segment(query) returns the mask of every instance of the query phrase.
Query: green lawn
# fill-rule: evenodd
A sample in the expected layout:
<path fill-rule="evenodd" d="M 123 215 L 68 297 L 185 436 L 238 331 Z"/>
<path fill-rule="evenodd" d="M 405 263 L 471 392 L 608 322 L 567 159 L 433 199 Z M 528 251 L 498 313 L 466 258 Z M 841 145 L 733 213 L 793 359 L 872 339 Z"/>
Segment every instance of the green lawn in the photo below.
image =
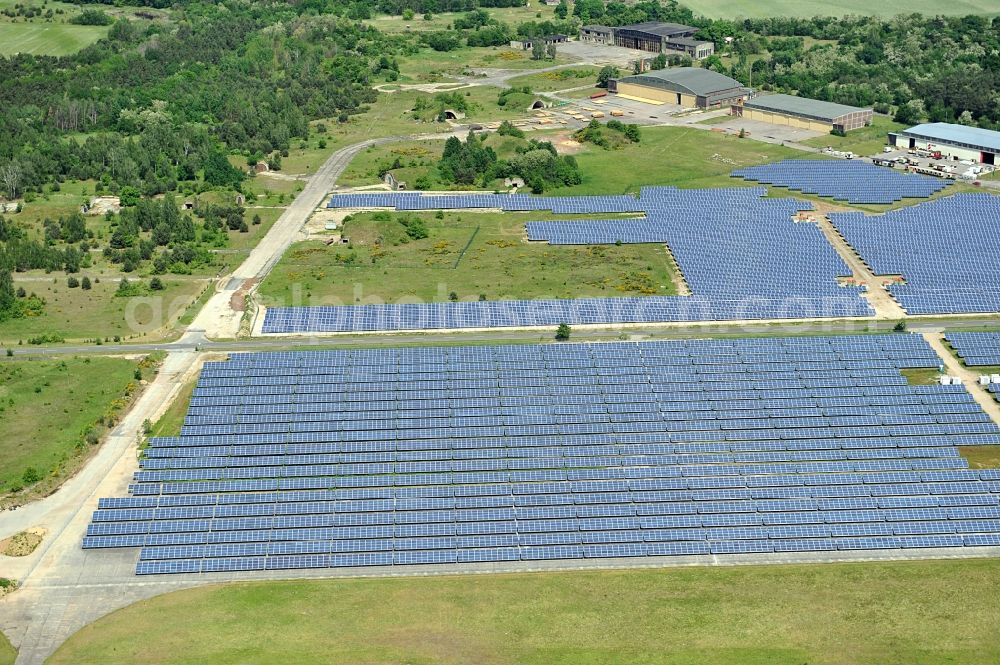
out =
<path fill-rule="evenodd" d="M 46 276 L 40 270 L 28 273 L 33 281 L 22 281 L 23 276 L 15 274 L 15 285 L 44 299 L 47 303 L 41 316 L 8 320 L 0 324 L 0 344 L 13 345 L 32 337 L 44 334 L 53 334 L 69 340 L 83 340 L 119 336 L 127 341 L 131 339 L 149 341 L 161 338 L 169 329 L 169 325 L 198 295 L 207 282 L 207 278 L 166 275 L 160 277 L 166 289 L 131 298 L 115 296 L 119 284 L 106 275 L 97 283 L 95 275 L 85 271 L 79 275 L 90 274 L 94 285 L 88 292 L 78 288 L 68 288 L 66 274 L 56 273 Z M 130 281 L 148 284 L 149 279 L 129 275 Z"/>
<path fill-rule="evenodd" d="M 167 436 L 179 436 L 198 379 L 195 375 L 184 384 L 166 410 L 152 427 L 149 433 L 150 436 L 160 437 Z"/>
<path fill-rule="evenodd" d="M 841 137 L 828 134 L 801 141 L 804 145 L 820 148 L 828 146 L 841 151 L 850 151 L 862 156 L 875 155 L 881 153 L 883 147 L 887 145 L 887 136 L 888 132 L 905 128 L 906 126 L 883 116 L 875 116 L 871 126 L 849 131 L 846 137 Z"/>
<path fill-rule="evenodd" d="M 374 664 L 591 665 L 603 664 L 834 665 L 850 663 L 953 664 L 997 662 L 1000 657 L 1000 617 L 995 608 L 1000 586 L 1000 559 L 785 566 L 669 568 L 665 569 L 243 583 L 202 587 L 160 596 L 113 613 L 75 633 L 48 661 L 53 664 L 113 663 L 329 663 Z"/>
<path fill-rule="evenodd" d="M 407 56 L 399 58 L 400 72 L 399 83 L 428 82 L 445 82 L 452 81 L 444 74 L 459 74 L 472 68 L 477 69 L 484 68 L 522 70 L 528 71 L 577 61 L 575 59 L 558 53 L 555 60 L 531 60 L 530 52 L 503 46 L 499 47 L 488 47 L 462 48 L 446 52 L 441 52 L 425 49 L 411 56 Z"/>
<path fill-rule="evenodd" d="M 45 478 L 58 469 L 62 474 L 72 469 L 72 458 L 82 452 L 77 446 L 87 447 L 84 438 L 85 432 L 92 427 L 102 430 L 96 423 L 111 407 L 113 402 L 122 398 L 137 366 L 136 361 L 118 358 L 95 357 L 54 360 L 10 360 L 0 363 L 0 420 L 3 424 L 3 434 L 0 438 L 0 491 L 6 491 L 14 482 L 20 482 L 26 469 L 32 466 Z"/>
<path fill-rule="evenodd" d="M 960 455 L 968 460 L 970 468 L 975 469 L 981 469 L 986 468 L 993 469 L 1000 468 L 1000 446 L 992 445 L 984 446 L 960 446 L 959 451 Z"/>
<path fill-rule="evenodd" d="M 386 33 L 399 33 L 449 30 L 454 19 L 464 15 L 464 12 L 432 14 L 430 21 L 425 20 L 421 14 L 417 14 L 411 19 L 407 20 L 397 15 L 380 15 L 365 21 L 366 24 L 373 26 Z M 532 4 L 528 6 L 503 8 L 483 8 L 492 18 L 512 26 L 524 22 L 546 20 L 554 20 L 554 8 L 541 5 Z M 541 13 L 541 18 L 537 18 L 537 13 Z"/>
<path fill-rule="evenodd" d="M 453 128 L 446 123 L 429 119 L 423 120 L 415 118 L 412 112 L 418 98 L 433 99 L 433 94 L 409 90 L 405 91 L 379 93 L 378 100 L 371 104 L 366 112 L 352 117 L 348 123 L 342 124 L 332 121 L 325 121 L 329 131 L 322 136 L 327 142 L 330 152 L 365 139 L 392 136 L 404 136 L 450 132 Z M 486 122 L 524 118 L 530 115 L 525 108 L 504 108 L 497 105 L 500 90 L 496 87 L 476 86 L 455 91 L 466 99 L 469 108 L 465 122 Z M 292 173 L 291 167 L 285 166 L 285 171 Z"/>
<path fill-rule="evenodd" d="M 958 0 L 954 2 L 942 3 L 935 0 L 890 0 L 874 4 L 860 0 L 846 0 L 833 4 L 819 0 L 685 0 L 684 5 L 692 9 L 695 13 L 715 18 L 795 16 L 802 17 L 840 15 L 868 15 L 891 16 L 899 14 L 922 13 L 932 15 L 960 15 L 975 14 L 1000 15 L 1000 6 L 993 0 Z"/>
<path fill-rule="evenodd" d="M 18 654 L 4 634 L 0 632 L 0 665 L 13 665 Z"/>
<path fill-rule="evenodd" d="M 0 57 L 22 53 L 58 56 L 71 54 L 95 42 L 107 34 L 109 26 L 89 26 L 55 23 L 0 23 Z"/>
<path fill-rule="evenodd" d="M 815 157 L 808 153 L 772 144 L 689 128 L 669 127 L 642 127 L 640 144 L 629 145 L 617 150 L 607 150 L 588 144 L 575 156 L 581 169 L 583 184 L 546 191 L 546 194 L 564 195 L 619 194 L 625 192 L 637 192 L 642 185 L 672 185 L 688 188 L 749 186 L 747 182 L 729 177 L 731 171 L 741 167 L 786 159 Z M 352 162 L 338 182 L 351 186 L 376 184 L 380 181 L 377 176 L 378 166 L 398 156 L 405 167 L 412 169 L 411 173 L 423 173 L 433 165 L 442 148 L 437 142 L 402 142 L 377 147 L 359 154 Z M 530 132 L 527 137 L 541 140 L 557 140 L 550 131 Z M 621 164 L 643 164 L 641 169 L 621 168 Z M 454 189 L 454 185 L 436 184 L 437 188 Z"/>
<path fill-rule="evenodd" d="M 459 298 L 475 300 L 484 294 L 488 300 L 509 299 L 597 297 L 631 295 L 671 295 L 677 293 L 665 246 L 655 244 L 587 247 L 554 246 L 524 241 L 524 221 L 554 217 L 543 213 L 448 213 L 438 220 L 433 212 L 410 215 L 425 221 L 430 237 L 409 241 L 398 219 L 408 215 L 392 213 L 388 221 L 376 221 L 377 213 L 362 213 L 344 225 L 343 234 L 351 240 L 350 246 L 312 241 L 298 243 L 289 249 L 258 290 L 266 305 L 353 304 L 357 302 L 395 302 L 405 297 L 425 302 L 447 300 L 453 291 Z"/>
<path fill-rule="evenodd" d="M 672 185 L 688 188 L 747 186 L 747 182 L 729 177 L 729 173 L 737 168 L 792 158 L 806 158 L 811 155 L 790 148 L 696 129 L 672 127 L 642 127 L 641 142 L 616 150 L 606 150 L 590 145 L 576 155 L 583 177 L 581 185 L 545 192 L 557 195 L 614 194 L 637 191 L 641 185 Z M 631 164 L 636 168 L 621 168 Z"/>
<path fill-rule="evenodd" d="M 378 174 L 380 169 L 394 164 L 398 159 L 401 166 L 392 170 L 398 177 L 413 186 L 414 175 L 423 175 L 434 170 L 443 150 L 443 141 L 412 141 L 372 146 L 358 154 L 349 164 L 337 181 L 340 186 L 362 186 L 380 183 Z"/>
<path fill-rule="evenodd" d="M 899 371 L 907 380 L 910 385 L 933 385 L 938 383 L 941 373 L 936 369 L 903 369 Z"/>
<path fill-rule="evenodd" d="M 516 77 L 507 82 L 513 87 L 528 86 L 532 91 L 539 92 L 555 91 L 587 85 L 596 87 L 598 69 L 590 66 L 582 66 L 580 67 L 569 67 L 562 69 Z"/>

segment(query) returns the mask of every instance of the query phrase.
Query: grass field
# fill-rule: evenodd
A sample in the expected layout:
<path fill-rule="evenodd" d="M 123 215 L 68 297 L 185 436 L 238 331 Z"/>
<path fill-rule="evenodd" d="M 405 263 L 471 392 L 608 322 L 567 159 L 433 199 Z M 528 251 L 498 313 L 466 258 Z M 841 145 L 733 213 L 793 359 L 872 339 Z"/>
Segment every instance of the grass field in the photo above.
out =
<path fill-rule="evenodd" d="M 586 247 L 553 246 L 523 241 L 523 222 L 546 217 L 542 214 L 448 213 L 439 221 L 432 212 L 410 216 L 424 221 L 430 234 L 426 239 L 409 240 L 395 213 L 389 221 L 377 221 L 374 213 L 364 213 L 345 223 L 343 233 L 352 240 L 349 248 L 338 244 L 327 247 L 322 241 L 299 242 L 288 251 L 258 290 L 266 305 L 346 304 L 397 301 L 408 298 L 426 302 L 447 300 L 453 291 L 460 299 L 477 300 L 482 294 L 489 300 L 510 299 L 595 297 L 650 294 L 671 295 L 677 292 L 665 247 L 660 244 Z"/>
<path fill-rule="evenodd" d="M 409 20 L 397 15 L 380 15 L 365 21 L 366 24 L 373 26 L 386 33 L 397 33 L 437 31 L 450 29 L 452 24 L 455 19 L 464 15 L 462 12 L 450 13 L 433 14 L 430 21 L 424 19 L 422 15 L 418 14 Z M 526 5 L 522 7 L 496 8 L 485 8 L 491 17 L 501 22 L 514 26 L 523 22 L 545 20 L 554 20 L 554 8 L 545 6 Z M 541 18 L 536 17 L 541 13 Z"/>
<path fill-rule="evenodd" d="M 17 653 L 6 637 L 6 636 L 0 633 L 0 665 L 12 665 L 15 661 Z"/>
<path fill-rule="evenodd" d="M 887 136 L 888 132 L 906 128 L 903 124 L 897 123 L 889 118 L 881 116 L 874 116 L 872 125 L 848 132 L 846 137 L 840 137 L 829 134 L 801 141 L 803 144 L 819 148 L 829 146 L 841 151 L 850 151 L 860 155 L 873 155 L 881 153 L 883 147 L 887 145 Z"/>
<path fill-rule="evenodd" d="M 547 665 L 638 664 L 830 665 L 852 663 L 958 664 L 996 662 L 1000 657 L 1000 617 L 995 608 L 1000 587 L 1000 559 L 945 561 L 544 573 L 414 578 L 271 582 L 202 587 L 160 596 L 111 614 L 73 635 L 48 662 L 61 663 L 293 663 Z"/>
<path fill-rule="evenodd" d="M 35 293 L 47 302 L 41 316 L 13 319 L 0 323 L 0 344 L 12 345 L 41 334 L 51 334 L 70 340 L 81 340 L 119 336 L 126 340 L 132 338 L 147 341 L 161 338 L 169 329 L 168 324 L 196 298 L 206 283 L 206 278 L 166 275 L 161 278 L 166 289 L 133 298 L 114 296 L 120 284 L 106 275 L 87 292 L 79 288 L 68 289 L 66 275 L 61 273 L 40 277 L 44 273 L 32 272 L 32 281 L 22 281 L 21 276 L 15 275 L 15 286 L 22 286 L 29 293 Z M 130 275 L 128 280 L 148 284 L 149 279 Z"/>
<path fill-rule="evenodd" d="M 971 468 L 976 469 L 991 468 L 989 469 L 1000 468 L 1000 446 L 960 446 L 959 449 L 961 456 L 967 459 Z"/>
<path fill-rule="evenodd" d="M 581 185 L 553 190 L 551 194 L 614 194 L 637 191 L 641 185 L 673 185 L 686 188 L 746 186 L 745 182 L 729 177 L 729 173 L 736 168 L 786 159 L 809 157 L 807 153 L 776 145 L 696 129 L 672 127 L 643 127 L 641 131 L 641 142 L 616 150 L 606 150 L 589 145 L 576 156 L 583 178 Z M 634 165 L 634 168 L 622 168 L 622 165 Z"/>
<path fill-rule="evenodd" d="M 370 105 L 365 113 L 354 116 L 345 124 L 327 120 L 328 132 L 325 136 L 329 152 L 365 139 L 399 135 L 426 134 L 448 132 L 452 129 L 447 123 L 416 120 L 411 112 L 418 98 L 433 99 L 433 94 L 414 91 L 400 91 L 388 93 L 380 93 L 376 101 Z M 472 106 L 467 119 L 481 121 L 518 117 L 524 115 L 522 108 L 516 113 L 502 109 L 496 104 L 500 89 L 493 87 L 474 87 L 459 91 Z M 291 167 L 285 167 L 290 172 Z"/>
<path fill-rule="evenodd" d="M 958 0 L 954 2 L 942 3 L 935 0 L 889 0 L 875 4 L 861 0 L 846 0 L 833 4 L 819 0 L 686 0 L 683 4 L 699 14 L 714 18 L 793 16 L 800 17 L 839 15 L 869 15 L 890 16 L 901 14 L 922 13 L 932 15 L 960 15 L 975 14 L 1000 15 L 1000 6 L 993 0 Z"/>
<path fill-rule="evenodd" d="M 95 357 L 37 361 L 8 361 L 0 364 L 0 420 L 3 424 L 3 435 L 0 439 L 0 489 L 7 490 L 12 483 L 20 481 L 27 467 L 33 467 L 43 476 L 64 465 L 84 438 L 84 434 L 103 414 L 107 413 L 113 401 L 121 398 L 137 366 L 136 361 L 118 358 Z"/>
<path fill-rule="evenodd" d="M 533 92 L 542 92 L 555 91 L 588 85 L 592 87 L 596 87 L 598 69 L 590 66 L 582 66 L 580 67 L 569 67 L 564 69 L 516 77 L 507 82 L 513 87 L 528 86 Z"/>
<path fill-rule="evenodd" d="M 7 56 L 19 53 L 59 56 L 71 54 L 95 42 L 104 36 L 110 29 L 106 26 L 89 26 L 55 23 L 0 23 L 0 56 Z"/>
<path fill-rule="evenodd" d="M 458 74 L 471 69 L 489 68 L 498 69 L 526 70 L 546 68 L 555 65 L 576 62 L 574 58 L 558 54 L 555 60 L 531 60 L 529 52 L 503 46 L 492 47 L 462 48 L 446 52 L 438 52 L 427 49 L 399 59 L 400 71 L 399 83 L 428 82 L 442 82 L 451 81 L 444 74 Z"/>
<path fill-rule="evenodd" d="M 745 181 L 731 178 L 728 173 L 737 168 L 792 158 L 810 158 L 810 154 L 776 145 L 695 129 L 675 127 L 642 127 L 641 142 L 616 150 L 607 150 L 587 144 L 575 155 L 581 170 L 583 184 L 546 191 L 546 194 L 566 195 L 617 194 L 637 191 L 642 185 L 673 185 L 688 188 L 749 186 Z M 376 165 L 397 150 L 405 166 L 415 165 L 423 169 L 441 148 L 437 143 L 404 142 L 379 147 L 358 155 L 349 166 L 340 182 L 354 186 L 379 183 Z M 528 137 L 558 142 L 561 134 L 548 132 L 531 132 Z M 643 168 L 621 168 L 621 164 L 641 164 Z"/>

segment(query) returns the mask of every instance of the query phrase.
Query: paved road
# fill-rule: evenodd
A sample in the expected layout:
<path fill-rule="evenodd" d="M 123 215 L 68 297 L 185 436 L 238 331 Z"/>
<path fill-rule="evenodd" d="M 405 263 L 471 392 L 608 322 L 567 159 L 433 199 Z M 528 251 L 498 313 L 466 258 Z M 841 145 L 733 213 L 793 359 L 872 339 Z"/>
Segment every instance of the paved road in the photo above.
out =
<path fill-rule="evenodd" d="M 497 329 L 485 332 L 411 333 L 388 334 L 384 333 L 274 337 L 224 341 L 207 339 L 202 331 L 191 331 L 177 341 L 145 344 L 122 344 L 13 347 L 14 357 L 42 357 L 64 355 L 121 355 L 157 352 L 196 351 L 222 353 L 296 349 L 371 346 L 394 346 L 416 344 L 472 344 L 490 341 L 501 343 L 528 343 L 552 341 L 552 327 L 535 329 Z M 733 324 L 703 323 L 595 327 L 591 328 L 575 327 L 572 334 L 573 340 L 595 340 L 618 339 L 624 336 L 631 339 L 663 339 L 726 335 L 835 334 L 887 331 L 895 326 L 896 320 L 859 319 L 847 321 L 828 321 Z M 920 333 L 939 333 L 944 331 L 1000 327 L 1000 316 L 991 315 L 984 317 L 951 318 L 943 319 L 928 317 L 907 319 L 908 331 Z M 0 363 L 7 359 L 0 356 Z"/>

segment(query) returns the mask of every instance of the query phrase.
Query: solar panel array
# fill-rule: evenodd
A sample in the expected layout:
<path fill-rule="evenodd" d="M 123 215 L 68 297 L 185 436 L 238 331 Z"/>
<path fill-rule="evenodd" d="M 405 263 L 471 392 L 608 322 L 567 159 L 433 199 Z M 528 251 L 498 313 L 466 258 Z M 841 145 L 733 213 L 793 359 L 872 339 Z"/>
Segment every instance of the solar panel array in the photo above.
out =
<path fill-rule="evenodd" d="M 1000 367 L 1000 332 L 952 332 L 945 335 L 946 339 L 966 365 L 972 367 Z"/>
<path fill-rule="evenodd" d="M 643 323 L 678 321 L 863 317 L 874 313 L 858 287 L 840 286 L 836 278 L 852 274 L 815 225 L 793 223 L 793 213 L 812 207 L 808 203 L 786 199 L 765 199 L 765 188 L 682 190 L 671 187 L 644 187 L 639 198 L 624 196 L 571 197 L 540 197 L 486 194 L 441 196 L 412 193 L 376 193 L 333 196 L 330 207 L 394 207 L 398 209 L 499 208 L 506 210 L 543 210 L 564 213 L 646 212 L 644 219 L 528 223 L 529 238 L 564 243 L 668 242 L 694 296 L 613 298 L 369 305 L 338 307 L 268 307 L 262 329 L 264 333 L 323 332 L 549 326 L 568 324 Z"/>
<path fill-rule="evenodd" d="M 328 204 L 328 208 L 349 208 L 353 209 L 388 208 L 404 211 L 459 209 L 497 209 L 509 212 L 524 212 L 549 210 L 556 214 L 584 214 L 644 212 L 646 208 L 636 197 L 627 195 L 593 196 L 541 197 L 518 194 L 439 194 L 415 192 L 393 192 L 389 193 L 372 192 L 351 194 L 334 194 Z"/>
<path fill-rule="evenodd" d="M 1000 545 L 1000 470 L 970 470 L 955 445 L 1000 444 L 1000 432 L 962 386 L 910 386 L 899 369 L 938 366 L 939 359 L 919 335 L 875 336 L 257 353 L 205 364 L 180 436 L 152 438 L 126 497 L 102 499 L 84 538 L 84 548 L 140 547 L 138 574 L 699 554 Z"/>
<path fill-rule="evenodd" d="M 873 216 L 856 213 L 836 213 L 828 215 L 836 228 L 877 275 L 903 275 L 905 284 L 889 286 L 889 291 L 909 314 L 934 314 L 1000 312 L 1000 276 L 995 267 L 1000 252 L 1000 197 L 983 193 L 965 193 Z"/>
<path fill-rule="evenodd" d="M 792 190 L 859 204 L 890 204 L 906 198 L 926 198 L 943 189 L 951 183 L 947 180 L 929 176 L 903 173 L 858 160 L 787 160 L 739 169 L 732 172 L 731 176 L 782 187 Z"/>
<path fill-rule="evenodd" d="M 546 240 L 551 244 L 599 244 L 655 242 L 668 243 L 692 292 L 707 297 L 741 298 L 764 297 L 779 301 L 784 297 L 833 298 L 843 297 L 845 291 L 836 278 L 851 275 L 850 270 L 814 224 L 792 222 L 795 213 L 809 209 L 809 204 L 791 199 L 760 198 L 760 191 L 741 189 L 719 190 L 683 190 L 664 188 L 650 188 L 643 191 L 642 201 L 650 203 L 647 219 L 527 222 L 529 240 Z"/>

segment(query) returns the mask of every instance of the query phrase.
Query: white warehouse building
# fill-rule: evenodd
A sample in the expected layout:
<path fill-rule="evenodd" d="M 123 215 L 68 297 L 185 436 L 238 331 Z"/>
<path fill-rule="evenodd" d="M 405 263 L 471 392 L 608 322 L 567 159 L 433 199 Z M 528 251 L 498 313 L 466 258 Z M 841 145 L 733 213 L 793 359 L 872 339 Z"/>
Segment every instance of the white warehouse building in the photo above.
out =
<path fill-rule="evenodd" d="M 939 150 L 944 157 L 959 160 L 967 160 L 990 165 L 1000 165 L 1000 132 L 973 127 L 946 123 L 925 123 L 900 131 L 888 133 L 889 145 L 904 149 L 923 149 L 933 152 Z"/>

